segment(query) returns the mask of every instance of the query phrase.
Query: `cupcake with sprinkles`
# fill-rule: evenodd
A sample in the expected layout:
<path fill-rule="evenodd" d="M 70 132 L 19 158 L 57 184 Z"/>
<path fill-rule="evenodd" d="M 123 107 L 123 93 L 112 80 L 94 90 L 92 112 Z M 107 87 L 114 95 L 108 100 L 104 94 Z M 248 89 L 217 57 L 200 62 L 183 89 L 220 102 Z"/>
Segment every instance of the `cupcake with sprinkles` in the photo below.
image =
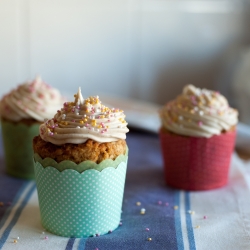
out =
<path fill-rule="evenodd" d="M 105 234 L 115 229 L 119 226 L 121 214 L 121 210 L 124 188 L 128 154 L 128 148 L 126 142 L 126 134 L 128 130 L 124 112 L 117 108 L 110 108 L 103 105 L 98 96 L 94 96 L 84 99 L 80 87 L 73 102 L 65 102 L 62 108 L 55 114 L 53 118 L 46 121 L 40 126 L 40 135 L 33 138 L 33 143 L 35 166 L 35 171 L 42 225 L 49 231 L 57 235 L 68 237 L 83 237 L 100 235 Z"/>
<path fill-rule="evenodd" d="M 182 94 L 178 96 L 175 100 L 168 102 L 160 111 L 160 116 L 162 123 L 160 134 L 161 145 L 164 163 L 165 178 L 168 185 L 177 188 L 187 190 L 207 190 L 222 187 L 228 182 L 228 174 L 232 152 L 233 152 L 236 134 L 236 127 L 238 120 L 238 111 L 230 107 L 225 97 L 218 92 L 205 89 L 196 88 L 194 85 L 188 85 L 183 90 Z"/>
<path fill-rule="evenodd" d="M 0 110 L 3 140 L 5 155 L 6 172 L 11 175 L 22 178 L 34 178 L 33 156 L 32 143 L 33 137 L 39 134 L 39 127 L 45 118 L 51 117 L 51 116 L 65 101 L 60 92 L 47 84 L 39 77 L 38 77 L 32 81 L 27 81 L 11 91 L 2 98 L 0 102 Z"/>

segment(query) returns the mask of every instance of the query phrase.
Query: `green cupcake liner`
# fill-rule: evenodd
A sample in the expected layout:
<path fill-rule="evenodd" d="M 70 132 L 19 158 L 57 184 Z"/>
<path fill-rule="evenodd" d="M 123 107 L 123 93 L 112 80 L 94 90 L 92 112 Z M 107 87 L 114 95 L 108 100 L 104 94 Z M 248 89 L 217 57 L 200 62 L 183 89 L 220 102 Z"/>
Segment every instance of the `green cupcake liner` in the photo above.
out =
<path fill-rule="evenodd" d="M 75 167 L 75 164 L 71 165 L 73 162 L 65 161 L 60 164 L 60 168 L 65 170 L 59 170 L 53 166 L 43 166 L 38 160 L 34 163 L 40 211 L 42 224 L 45 229 L 54 234 L 66 237 L 86 237 L 93 236 L 97 234 L 102 235 L 114 230 L 119 226 L 120 220 L 127 164 L 127 157 L 123 160 L 115 161 L 110 165 L 109 159 L 102 170 L 90 169 L 79 170 L 71 169 L 65 169 L 64 163 L 68 167 L 70 165 Z M 87 162 L 87 167 L 95 165 Z"/>
<path fill-rule="evenodd" d="M 6 172 L 11 175 L 20 178 L 31 179 L 35 178 L 34 177 L 33 152 L 32 143 L 33 138 L 39 134 L 39 128 L 40 124 L 38 123 L 32 125 L 28 125 L 20 123 L 21 124 L 16 124 L 3 120 L 1 121 L 2 129 L 3 143 L 5 156 Z"/>

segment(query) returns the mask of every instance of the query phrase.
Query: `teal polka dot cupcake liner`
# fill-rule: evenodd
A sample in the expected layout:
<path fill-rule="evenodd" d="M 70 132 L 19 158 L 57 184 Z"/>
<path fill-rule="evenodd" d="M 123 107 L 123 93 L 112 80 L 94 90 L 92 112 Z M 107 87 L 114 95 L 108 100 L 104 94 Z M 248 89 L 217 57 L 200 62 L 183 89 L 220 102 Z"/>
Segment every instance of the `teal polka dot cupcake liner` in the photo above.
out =
<path fill-rule="evenodd" d="M 127 165 L 127 157 L 115 165 L 107 166 L 101 170 L 89 169 L 79 172 L 73 169 L 65 169 L 61 171 L 52 166 L 48 166 L 44 167 L 40 162 L 35 160 L 34 164 L 38 195 L 41 218 L 42 225 L 48 231 L 54 234 L 66 237 L 86 237 L 105 234 L 116 229 L 119 225 L 121 216 L 121 212 L 124 189 L 125 180 Z"/>

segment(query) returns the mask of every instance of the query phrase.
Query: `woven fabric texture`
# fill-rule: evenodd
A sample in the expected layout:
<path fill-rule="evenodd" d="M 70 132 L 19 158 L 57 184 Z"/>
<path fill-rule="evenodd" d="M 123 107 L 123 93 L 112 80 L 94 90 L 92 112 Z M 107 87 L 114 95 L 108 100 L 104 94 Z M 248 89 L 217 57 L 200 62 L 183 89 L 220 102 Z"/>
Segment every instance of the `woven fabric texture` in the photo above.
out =
<path fill-rule="evenodd" d="M 164 164 L 165 177 L 167 184 L 173 187 L 186 190 L 208 190 L 224 186 L 227 182 L 230 162 L 232 153 L 234 148 L 235 136 L 235 131 L 231 131 L 220 135 L 216 135 L 210 138 L 204 138 L 181 136 L 165 132 L 161 130 L 160 133 L 161 145 Z"/>

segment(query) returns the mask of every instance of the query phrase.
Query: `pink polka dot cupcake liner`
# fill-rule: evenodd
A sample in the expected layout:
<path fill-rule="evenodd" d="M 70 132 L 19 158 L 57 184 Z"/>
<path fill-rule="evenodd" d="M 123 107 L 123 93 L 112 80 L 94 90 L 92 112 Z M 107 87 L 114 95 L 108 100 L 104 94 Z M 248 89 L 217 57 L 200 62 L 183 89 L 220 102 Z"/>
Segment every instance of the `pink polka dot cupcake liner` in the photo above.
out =
<path fill-rule="evenodd" d="M 164 175 L 167 184 L 175 188 L 186 190 L 208 190 L 222 187 L 228 183 L 228 176 L 231 158 L 235 143 L 236 131 L 229 131 L 220 135 L 215 135 L 210 138 L 192 137 L 177 135 L 160 130 L 160 137 L 164 166 Z"/>

